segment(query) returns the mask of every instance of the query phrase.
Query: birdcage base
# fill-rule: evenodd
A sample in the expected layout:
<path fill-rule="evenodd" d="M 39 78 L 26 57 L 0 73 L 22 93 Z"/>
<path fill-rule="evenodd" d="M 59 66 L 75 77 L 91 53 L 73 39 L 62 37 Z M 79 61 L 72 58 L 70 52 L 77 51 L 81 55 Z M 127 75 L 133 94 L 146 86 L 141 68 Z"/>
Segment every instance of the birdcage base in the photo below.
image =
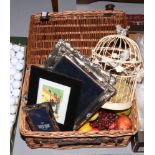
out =
<path fill-rule="evenodd" d="M 112 110 L 123 110 L 128 109 L 132 106 L 132 102 L 122 103 L 124 104 L 120 103 L 114 103 L 110 101 L 108 102 L 106 102 L 102 107 L 102 108 Z"/>

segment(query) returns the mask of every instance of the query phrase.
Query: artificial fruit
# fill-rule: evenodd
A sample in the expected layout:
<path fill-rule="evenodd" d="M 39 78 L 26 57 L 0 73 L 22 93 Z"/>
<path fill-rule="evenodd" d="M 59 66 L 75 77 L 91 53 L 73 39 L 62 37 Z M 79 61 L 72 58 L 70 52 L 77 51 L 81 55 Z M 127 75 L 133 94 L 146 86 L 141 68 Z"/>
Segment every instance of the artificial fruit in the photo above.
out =
<path fill-rule="evenodd" d="M 89 122 L 85 124 L 79 129 L 79 131 L 86 132 L 93 131 L 93 129 Z"/>

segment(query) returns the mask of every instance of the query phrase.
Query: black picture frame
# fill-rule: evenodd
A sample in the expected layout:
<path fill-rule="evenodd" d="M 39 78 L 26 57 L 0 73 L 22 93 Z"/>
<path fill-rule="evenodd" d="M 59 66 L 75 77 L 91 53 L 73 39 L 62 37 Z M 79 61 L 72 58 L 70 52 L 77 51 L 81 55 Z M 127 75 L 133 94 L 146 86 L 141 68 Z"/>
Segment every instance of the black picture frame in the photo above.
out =
<path fill-rule="evenodd" d="M 57 111 L 60 117 L 56 118 L 57 122 L 59 125 L 60 130 L 68 131 L 73 130 L 73 126 L 76 119 L 75 117 L 75 113 L 76 107 L 78 103 L 81 87 L 81 81 L 58 73 L 54 73 L 44 68 L 41 68 L 37 66 L 32 65 L 31 67 L 30 74 L 30 78 L 28 92 L 28 100 L 27 105 L 39 104 L 41 101 L 39 101 L 38 100 L 38 96 L 40 96 L 39 91 L 41 86 L 39 85 L 42 85 L 42 92 L 40 93 L 44 94 L 48 91 L 47 90 L 43 88 L 48 88 L 48 90 L 51 90 L 55 97 L 57 95 L 58 97 L 58 94 L 55 94 L 56 90 L 58 92 L 61 97 L 60 96 L 62 102 L 58 102 L 62 104 L 60 105 L 59 103 L 59 107 L 58 111 Z M 63 110 L 64 115 L 60 114 L 59 111 L 59 110 L 61 111 Z M 47 83 L 45 84 L 41 84 L 45 82 L 47 81 Z M 63 92 L 62 95 L 60 95 L 61 92 Z M 61 85 L 63 87 L 60 89 Z M 48 102 L 50 100 L 48 100 L 45 102 Z M 61 89 L 65 89 L 62 91 L 61 90 Z M 63 120 L 61 123 L 60 120 Z M 56 86 L 60 86 L 59 88 Z M 45 100 L 41 98 L 41 97 L 39 97 L 43 100 Z M 66 111 L 64 110 L 66 107 Z M 49 95 L 48 92 L 47 95 Z M 66 90 L 68 89 L 69 91 Z M 44 97 L 43 95 L 41 96 Z M 51 96 L 50 99 L 51 101 Z M 68 101 L 67 99 L 68 96 Z"/>

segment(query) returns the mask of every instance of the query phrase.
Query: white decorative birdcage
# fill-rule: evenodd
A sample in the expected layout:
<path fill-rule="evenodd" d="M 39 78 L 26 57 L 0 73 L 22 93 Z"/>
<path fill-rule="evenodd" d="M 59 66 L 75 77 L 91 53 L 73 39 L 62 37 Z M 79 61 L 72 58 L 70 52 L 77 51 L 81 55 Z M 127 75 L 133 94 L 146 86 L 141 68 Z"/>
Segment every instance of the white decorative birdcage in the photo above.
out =
<path fill-rule="evenodd" d="M 135 91 L 136 83 L 141 71 L 142 65 L 142 59 L 141 57 L 139 48 L 137 44 L 131 39 L 127 37 L 126 36 L 126 30 L 121 28 L 122 27 L 117 26 L 117 32 L 120 34 L 114 35 L 109 35 L 99 40 L 99 41 L 96 46 L 92 51 L 92 61 L 98 64 L 102 67 L 104 71 L 108 72 L 116 78 L 116 84 L 115 82 L 114 86 L 116 89 L 116 93 L 107 103 L 103 105 L 103 108 L 115 110 L 122 110 L 127 109 L 131 107 Z"/>

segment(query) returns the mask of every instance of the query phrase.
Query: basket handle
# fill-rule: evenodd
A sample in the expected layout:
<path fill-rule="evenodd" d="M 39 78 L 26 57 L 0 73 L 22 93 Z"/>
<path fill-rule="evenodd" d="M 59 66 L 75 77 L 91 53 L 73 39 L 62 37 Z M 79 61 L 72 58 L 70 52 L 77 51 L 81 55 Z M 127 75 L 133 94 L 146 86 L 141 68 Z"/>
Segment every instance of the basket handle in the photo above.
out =
<path fill-rule="evenodd" d="M 85 138 L 75 138 L 74 136 L 74 141 L 72 138 L 68 138 L 68 140 L 66 139 L 50 139 L 34 138 L 33 140 L 35 143 L 41 145 L 39 146 L 43 146 L 45 144 L 54 144 L 58 146 L 56 147 L 62 147 L 72 145 L 101 145 L 103 143 L 112 143 L 116 146 L 122 143 L 123 139 L 123 137 L 104 137 L 88 138 L 89 137 Z"/>

